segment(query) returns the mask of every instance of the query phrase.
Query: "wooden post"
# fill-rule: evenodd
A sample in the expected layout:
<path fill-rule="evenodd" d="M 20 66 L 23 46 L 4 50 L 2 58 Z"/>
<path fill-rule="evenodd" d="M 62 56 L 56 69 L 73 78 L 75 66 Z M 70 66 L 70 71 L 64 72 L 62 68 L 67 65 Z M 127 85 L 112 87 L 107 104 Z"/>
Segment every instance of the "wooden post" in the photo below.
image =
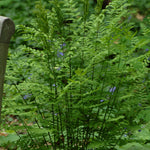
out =
<path fill-rule="evenodd" d="M 4 77 L 6 65 L 6 63 L 8 52 L 9 43 L 12 35 L 14 34 L 15 30 L 15 26 L 12 20 L 6 17 L 0 16 L 0 123 L 1 121 L 1 115 L 2 103 L 3 91 Z"/>

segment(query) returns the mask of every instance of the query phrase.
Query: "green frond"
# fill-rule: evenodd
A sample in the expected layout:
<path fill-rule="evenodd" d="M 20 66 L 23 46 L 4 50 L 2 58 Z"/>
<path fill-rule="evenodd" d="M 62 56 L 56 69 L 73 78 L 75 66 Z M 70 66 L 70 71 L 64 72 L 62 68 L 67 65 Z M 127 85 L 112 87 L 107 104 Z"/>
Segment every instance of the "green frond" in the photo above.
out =
<path fill-rule="evenodd" d="M 150 102 L 148 98 L 149 84 L 149 71 L 146 67 L 150 53 L 141 53 L 137 56 L 136 50 L 142 50 L 148 45 L 150 41 L 142 36 L 149 37 L 149 30 L 142 24 L 143 35 L 137 37 L 137 33 L 132 32 L 133 25 L 126 20 L 130 13 L 128 9 L 130 5 L 127 0 L 114 0 L 102 11 L 102 6 L 103 0 L 98 0 L 95 10 L 96 13 L 90 14 L 90 4 L 88 0 L 77 1 L 71 0 L 52 0 L 50 3 L 51 9 L 47 10 L 41 1 L 37 2 L 35 11 L 36 17 L 29 27 L 21 25 L 17 28 L 18 33 L 23 34 L 23 37 L 27 43 L 19 48 L 14 54 L 9 53 L 10 59 L 8 63 L 8 68 L 9 72 L 6 76 L 6 91 L 11 90 L 11 92 L 6 99 L 6 102 L 11 100 L 9 107 L 12 101 L 12 114 L 19 116 L 23 125 L 20 127 L 26 129 L 25 133 L 20 136 L 20 145 L 25 141 L 31 149 L 36 149 L 46 147 L 57 149 L 71 150 L 80 148 L 83 149 L 95 148 L 100 149 L 122 149 L 134 147 L 134 143 L 126 144 L 130 137 L 123 137 L 126 132 L 125 127 L 132 130 L 133 124 L 139 125 L 142 121 L 146 122 L 150 119 L 148 116 L 149 108 L 145 112 L 139 104 L 145 105 Z M 136 136 L 135 141 L 140 139 L 144 140 L 148 140 L 147 131 L 145 128 L 145 133 L 141 135 L 139 139 Z M 25 122 L 26 118 L 33 124 L 29 127 Z M 137 132 L 134 133 L 138 136 Z"/>

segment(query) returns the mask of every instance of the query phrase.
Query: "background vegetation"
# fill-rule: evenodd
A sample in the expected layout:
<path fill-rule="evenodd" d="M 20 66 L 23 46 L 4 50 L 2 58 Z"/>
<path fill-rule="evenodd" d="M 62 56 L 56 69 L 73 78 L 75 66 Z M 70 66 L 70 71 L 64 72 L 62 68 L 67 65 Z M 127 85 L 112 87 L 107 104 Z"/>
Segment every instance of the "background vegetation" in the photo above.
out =
<path fill-rule="evenodd" d="M 150 2 L 146 1 L 117 1 L 114 0 L 102 13 L 100 7 L 93 1 L 83 1 L 70 1 L 70 3 L 66 0 L 49 2 L 45 0 L 36 3 L 36 9 L 34 3 L 30 1 L 7 0 L 0 3 L 1 10 L 1 14 L 12 18 L 18 27 L 15 35 L 12 40 L 9 53 L 6 76 L 3 105 L 3 121 L 0 133 L 0 146 L 6 149 L 49 149 L 53 146 L 53 149 L 126 149 L 149 149 L 149 126 L 149 114 L 150 110 L 149 103 L 150 97 L 149 93 L 150 85 L 149 65 L 150 29 L 149 25 L 150 21 Z"/>

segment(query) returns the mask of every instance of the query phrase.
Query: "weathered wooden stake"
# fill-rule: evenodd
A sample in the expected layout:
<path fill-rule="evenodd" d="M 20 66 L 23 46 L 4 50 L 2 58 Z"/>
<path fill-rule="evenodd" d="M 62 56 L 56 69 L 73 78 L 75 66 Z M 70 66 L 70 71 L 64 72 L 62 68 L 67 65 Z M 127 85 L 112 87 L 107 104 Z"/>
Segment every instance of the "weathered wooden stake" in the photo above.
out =
<path fill-rule="evenodd" d="M 1 121 L 1 115 L 2 103 L 3 91 L 4 77 L 6 65 L 6 63 L 8 52 L 9 43 L 12 35 L 14 34 L 15 30 L 15 26 L 12 20 L 6 17 L 0 16 L 0 123 Z"/>

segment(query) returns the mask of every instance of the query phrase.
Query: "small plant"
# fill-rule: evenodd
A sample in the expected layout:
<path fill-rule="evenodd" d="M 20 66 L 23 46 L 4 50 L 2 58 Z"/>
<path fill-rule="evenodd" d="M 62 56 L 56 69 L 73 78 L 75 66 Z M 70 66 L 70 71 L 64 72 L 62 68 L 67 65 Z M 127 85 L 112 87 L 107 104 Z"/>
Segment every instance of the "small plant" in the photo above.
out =
<path fill-rule="evenodd" d="M 17 55 L 11 55 L 8 67 L 6 91 L 8 87 L 12 91 L 6 101 L 11 97 L 13 106 L 12 113 L 21 121 L 22 125 L 14 128 L 19 137 L 17 144 L 21 149 L 56 149 L 71 150 L 98 149 L 109 150 L 116 149 L 120 146 L 128 143 L 129 131 L 135 125 L 140 125 L 140 118 L 138 124 L 136 121 L 137 115 L 142 109 L 138 104 L 149 102 L 146 96 L 148 87 L 143 87 L 143 79 L 147 85 L 148 69 L 144 60 L 148 57 L 149 52 L 136 57 L 135 51 L 142 48 L 150 42 L 149 38 L 145 40 L 140 39 L 131 31 L 132 25 L 125 18 L 129 16 L 128 8 L 129 4 L 127 0 L 115 0 L 110 3 L 105 10 L 101 10 L 100 4 L 96 6 L 95 13 L 89 15 L 89 4 L 88 0 L 81 1 L 83 7 L 73 0 L 51 0 L 52 8 L 49 10 L 45 9 L 41 2 L 37 2 L 35 14 L 37 16 L 30 27 L 26 27 L 21 24 L 18 28 L 18 32 L 23 33 L 24 38 L 28 41 L 28 45 L 21 46 L 21 51 L 17 51 Z M 15 77 L 11 74 L 11 60 L 17 60 L 17 66 L 13 68 Z M 149 30 L 142 30 L 145 35 L 149 34 Z"/>

